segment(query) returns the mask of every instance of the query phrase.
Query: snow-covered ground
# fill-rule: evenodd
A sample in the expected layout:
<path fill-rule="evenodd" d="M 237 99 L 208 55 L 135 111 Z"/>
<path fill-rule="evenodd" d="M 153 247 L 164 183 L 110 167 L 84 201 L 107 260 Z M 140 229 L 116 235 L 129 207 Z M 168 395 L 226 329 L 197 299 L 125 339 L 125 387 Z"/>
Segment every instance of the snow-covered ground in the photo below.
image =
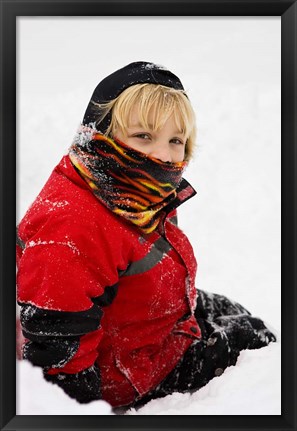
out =
<path fill-rule="evenodd" d="M 280 17 L 175 17 L 112 17 L 42 18 L 20 17 L 17 24 L 18 37 L 17 210 L 18 222 L 56 165 L 69 146 L 95 86 L 106 75 L 132 61 L 145 60 L 165 65 L 181 78 L 197 113 L 198 133 L 196 157 L 190 165 L 185 176 L 197 190 L 197 196 L 184 204 L 179 210 L 179 224 L 191 239 L 199 265 L 196 287 L 206 290 L 224 294 L 240 302 L 254 314 L 265 320 L 278 336 L 278 342 L 259 350 L 241 352 L 237 366 L 226 370 L 224 374 L 194 394 L 175 394 L 160 400 L 154 400 L 137 411 L 132 410 L 125 413 L 132 415 L 189 415 L 248 414 L 281 415 L 281 371 L 280 362 L 281 310 L 280 253 L 281 249 L 280 82 Z M 43 381 L 40 370 L 24 362 L 17 362 L 17 414 L 92 414 L 112 415 L 111 407 L 102 401 L 83 406 L 68 398 L 59 388 Z"/>
<path fill-rule="evenodd" d="M 152 400 L 137 411 L 134 408 L 122 413 L 128 415 L 281 415 L 280 402 L 281 383 L 279 374 L 280 366 L 280 343 L 278 342 L 263 349 L 241 352 L 236 366 L 227 368 L 223 375 L 214 379 L 201 389 L 193 394 L 187 394 L 176 393 L 161 399 Z M 95 401 L 86 405 L 78 404 L 67 396 L 60 388 L 43 380 L 41 370 L 36 367 L 31 366 L 29 362 L 23 361 L 21 365 L 17 365 L 18 389 L 17 396 L 18 414 L 23 415 L 110 415 L 114 414 L 109 404 L 103 401 Z"/>

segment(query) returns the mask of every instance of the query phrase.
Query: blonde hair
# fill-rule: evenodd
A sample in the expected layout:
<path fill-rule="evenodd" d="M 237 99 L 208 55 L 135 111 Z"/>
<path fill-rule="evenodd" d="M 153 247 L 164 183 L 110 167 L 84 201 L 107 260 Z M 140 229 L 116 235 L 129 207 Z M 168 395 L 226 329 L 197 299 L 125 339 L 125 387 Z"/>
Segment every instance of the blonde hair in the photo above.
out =
<path fill-rule="evenodd" d="M 160 129 L 172 114 L 179 130 L 186 135 L 186 140 L 185 159 L 188 160 L 193 156 L 196 134 L 195 114 L 189 100 L 184 91 L 160 85 L 145 83 L 143 84 L 136 84 L 125 89 L 116 99 L 104 104 L 98 104 L 94 103 L 99 109 L 100 114 L 97 123 L 98 125 L 108 113 L 112 112 L 110 124 L 104 135 L 112 135 L 116 130 L 120 129 L 124 131 L 130 123 L 130 117 L 132 109 L 136 104 L 139 108 L 139 118 L 141 125 L 145 128 L 149 128 L 148 122 L 149 114 L 153 114 L 152 123 L 152 127 L 154 131 Z"/>

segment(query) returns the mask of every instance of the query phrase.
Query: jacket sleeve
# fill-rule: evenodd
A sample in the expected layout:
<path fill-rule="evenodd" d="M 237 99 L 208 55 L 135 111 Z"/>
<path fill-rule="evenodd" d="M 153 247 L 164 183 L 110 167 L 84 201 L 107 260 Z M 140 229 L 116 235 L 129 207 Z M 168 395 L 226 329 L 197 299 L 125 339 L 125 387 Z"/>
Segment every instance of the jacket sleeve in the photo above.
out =
<path fill-rule="evenodd" d="M 28 304 L 21 303 L 21 312 L 20 316 L 23 334 L 26 339 L 23 349 L 23 358 L 28 360 L 33 364 L 43 368 L 44 376 L 47 380 L 57 384 L 71 397 L 82 403 L 88 402 L 101 398 L 100 387 L 100 371 L 94 363 L 97 355 L 96 350 L 100 342 L 102 331 L 100 324 L 102 313 L 101 309 L 96 305 L 85 311 L 71 312 L 48 310 Z"/>
<path fill-rule="evenodd" d="M 26 340 L 23 350 L 23 356 L 33 364 L 42 367 L 46 378 L 62 387 L 67 394 L 81 402 L 88 402 L 94 399 L 100 399 L 100 371 L 95 364 L 103 331 L 101 326 L 102 308 L 110 303 L 116 292 L 118 276 L 116 260 L 116 253 L 112 253 L 110 239 L 105 234 L 100 238 L 83 226 L 68 224 L 65 220 L 61 225 L 52 223 L 48 226 L 43 226 L 34 237 L 27 239 L 19 232 L 17 244 L 17 254 L 18 272 L 17 276 L 18 294 L 18 302 L 21 308 L 20 317 L 23 334 Z"/>

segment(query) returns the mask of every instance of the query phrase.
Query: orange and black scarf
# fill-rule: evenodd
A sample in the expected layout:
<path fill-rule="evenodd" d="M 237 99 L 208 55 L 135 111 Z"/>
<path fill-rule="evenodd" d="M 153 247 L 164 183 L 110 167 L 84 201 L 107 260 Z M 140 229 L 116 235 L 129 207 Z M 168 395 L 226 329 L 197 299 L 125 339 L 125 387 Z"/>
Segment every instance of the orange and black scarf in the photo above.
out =
<path fill-rule="evenodd" d="M 186 162 L 172 163 L 150 157 L 145 154 L 126 145 L 118 140 L 111 139 L 90 128 L 82 127 L 78 133 L 69 151 L 70 160 L 80 174 L 89 185 L 96 197 L 112 211 L 133 223 L 145 233 L 150 233 L 155 230 L 162 216 L 161 211 L 176 198 L 177 194 L 176 190 L 182 179 L 182 174 L 187 164 Z"/>

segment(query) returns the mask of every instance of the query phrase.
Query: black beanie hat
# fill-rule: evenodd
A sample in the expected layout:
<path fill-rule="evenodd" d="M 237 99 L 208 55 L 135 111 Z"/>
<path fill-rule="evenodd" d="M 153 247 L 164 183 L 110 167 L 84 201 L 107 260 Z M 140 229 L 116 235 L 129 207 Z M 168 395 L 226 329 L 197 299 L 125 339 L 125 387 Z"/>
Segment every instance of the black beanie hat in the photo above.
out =
<path fill-rule="evenodd" d="M 104 134 L 109 126 L 111 119 L 110 113 L 98 124 L 98 118 L 100 112 L 93 102 L 100 104 L 108 102 L 119 96 L 121 92 L 127 88 L 136 84 L 145 83 L 158 84 L 180 90 L 184 90 L 182 83 L 177 76 L 162 66 L 149 62 L 140 61 L 131 63 L 124 67 L 116 71 L 102 80 L 97 86 L 94 91 L 83 118 L 83 124 L 88 125 L 91 123 L 96 123 L 97 130 Z"/>

